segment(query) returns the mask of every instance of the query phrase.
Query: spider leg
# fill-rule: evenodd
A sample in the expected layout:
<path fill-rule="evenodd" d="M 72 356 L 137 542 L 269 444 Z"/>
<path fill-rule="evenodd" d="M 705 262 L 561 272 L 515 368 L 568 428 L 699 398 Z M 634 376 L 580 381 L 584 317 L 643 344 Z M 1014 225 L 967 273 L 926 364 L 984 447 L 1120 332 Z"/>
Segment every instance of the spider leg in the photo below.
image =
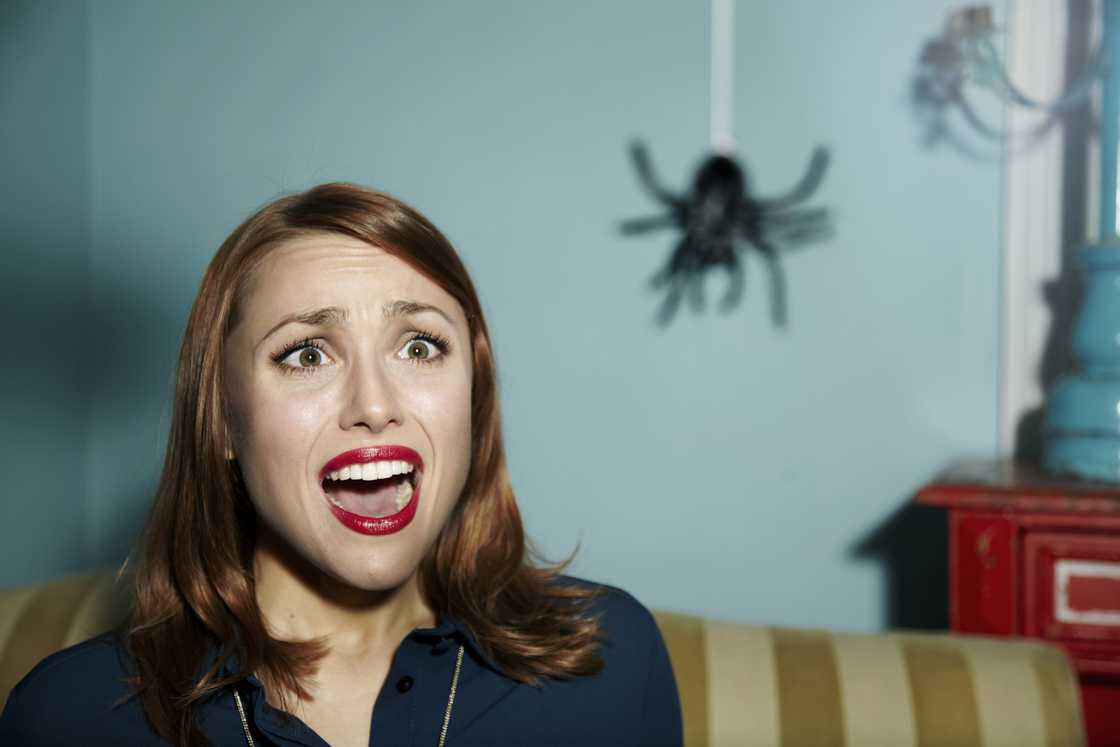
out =
<path fill-rule="evenodd" d="M 679 241 L 668 261 L 649 281 L 651 288 L 657 289 L 680 277 L 687 270 L 691 253 L 691 243 L 687 237 Z"/>
<path fill-rule="evenodd" d="M 651 289 L 656 290 L 663 288 L 673 280 L 673 275 L 668 264 L 666 264 L 652 276 L 648 282 Z"/>
<path fill-rule="evenodd" d="M 768 226 L 798 224 L 827 221 L 829 217 L 829 209 L 822 207 L 813 208 L 797 208 L 782 210 L 763 210 L 763 222 Z"/>
<path fill-rule="evenodd" d="M 791 248 L 799 248 L 807 244 L 829 240 L 834 234 L 830 224 L 803 226 L 775 233 L 776 239 Z"/>
<path fill-rule="evenodd" d="M 782 328 L 786 326 L 787 318 L 787 302 L 786 283 L 784 271 L 780 263 L 776 248 L 771 244 L 764 242 L 757 242 L 756 244 L 767 263 L 770 274 L 771 284 L 771 313 L 772 319 L 776 326 Z"/>
<path fill-rule="evenodd" d="M 667 326 L 673 319 L 676 315 L 683 295 L 683 287 L 681 278 L 676 278 L 672 280 L 670 289 L 664 300 L 661 304 L 657 313 L 656 318 L 657 324 L 662 327 Z"/>
<path fill-rule="evenodd" d="M 806 172 L 796 186 L 785 195 L 776 198 L 760 199 L 756 200 L 760 206 L 767 209 L 777 209 L 784 208 L 805 200 L 817 189 L 829 164 L 830 158 L 829 152 L 824 148 L 818 145 L 814 150 Z"/>
<path fill-rule="evenodd" d="M 764 214 L 764 225 L 767 233 L 778 242 L 795 246 L 830 238 L 833 232 L 827 208 L 814 208 Z"/>
<path fill-rule="evenodd" d="M 671 208 L 678 213 L 684 209 L 685 200 L 675 195 L 670 191 L 662 186 L 656 177 L 648 151 L 643 143 L 638 140 L 633 140 L 630 147 L 630 153 L 640 180 L 645 188 L 655 199 Z"/>
<path fill-rule="evenodd" d="M 745 270 L 743 264 L 733 257 L 725 263 L 728 274 L 728 284 L 725 292 L 720 302 L 720 310 L 725 313 L 729 312 L 740 304 L 745 288 Z"/>
<path fill-rule="evenodd" d="M 675 317 L 677 313 L 686 288 L 689 273 L 690 243 L 688 239 L 684 238 L 677 245 L 672 255 L 662 268 L 655 273 L 649 281 L 650 287 L 656 290 L 668 286 L 668 291 L 658 310 L 656 317 L 657 324 L 662 327 L 667 326 Z"/>
<path fill-rule="evenodd" d="M 665 214 L 661 215 L 630 219 L 623 221 L 620 225 L 620 230 L 623 235 L 633 235 L 645 233 L 651 231 L 674 226 L 677 222 L 672 214 Z"/>
<path fill-rule="evenodd" d="M 700 313 L 705 309 L 704 284 L 707 266 L 705 259 L 704 248 L 696 238 L 690 238 L 682 243 L 682 250 L 677 258 L 678 262 L 676 269 L 682 278 L 684 286 L 690 305 L 694 312 Z"/>
<path fill-rule="evenodd" d="M 689 302 L 694 312 L 700 313 L 704 310 L 706 305 L 704 295 L 704 275 L 701 269 L 697 268 L 689 271 L 686 277 L 686 286 L 688 293 Z"/>

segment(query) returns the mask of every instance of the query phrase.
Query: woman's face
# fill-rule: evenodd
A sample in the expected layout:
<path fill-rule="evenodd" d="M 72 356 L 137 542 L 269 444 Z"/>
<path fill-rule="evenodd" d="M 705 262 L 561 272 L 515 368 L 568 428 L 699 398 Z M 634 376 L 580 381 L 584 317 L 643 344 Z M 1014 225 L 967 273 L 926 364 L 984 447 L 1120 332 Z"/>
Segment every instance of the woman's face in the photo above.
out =
<path fill-rule="evenodd" d="M 294 239 L 271 251 L 250 280 L 235 327 L 227 341 L 224 371 L 232 425 L 231 443 L 259 518 L 308 562 L 342 582 L 364 590 L 387 590 L 408 581 L 438 535 L 460 495 L 469 471 L 472 373 L 469 329 L 463 310 L 451 296 L 398 258 L 355 239 L 323 232 Z"/>

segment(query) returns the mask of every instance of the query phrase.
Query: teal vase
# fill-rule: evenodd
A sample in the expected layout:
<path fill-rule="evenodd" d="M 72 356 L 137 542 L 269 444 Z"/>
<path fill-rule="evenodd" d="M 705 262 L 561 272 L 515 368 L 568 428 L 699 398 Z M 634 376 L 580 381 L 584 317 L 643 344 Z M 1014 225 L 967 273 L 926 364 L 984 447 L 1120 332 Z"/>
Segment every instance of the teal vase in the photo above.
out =
<path fill-rule="evenodd" d="M 1120 229 L 1117 206 L 1120 201 L 1120 16 L 1120 2 L 1104 2 L 1104 67 L 1102 84 L 1100 126 L 1101 159 L 1099 244 L 1081 249 L 1077 263 L 1083 275 L 1084 298 L 1076 320 L 1071 346 L 1075 370 L 1057 380 L 1046 401 L 1043 440 L 1043 467 L 1049 471 L 1093 480 L 1120 482 Z"/>
<path fill-rule="evenodd" d="M 1048 471 L 1093 480 L 1120 482 L 1120 245 L 1098 245 L 1082 249 L 1077 260 L 1084 277 L 1084 299 L 1076 321 L 1072 342 L 1075 370 L 1057 381 L 1047 400 L 1044 436 L 1044 466 Z"/>

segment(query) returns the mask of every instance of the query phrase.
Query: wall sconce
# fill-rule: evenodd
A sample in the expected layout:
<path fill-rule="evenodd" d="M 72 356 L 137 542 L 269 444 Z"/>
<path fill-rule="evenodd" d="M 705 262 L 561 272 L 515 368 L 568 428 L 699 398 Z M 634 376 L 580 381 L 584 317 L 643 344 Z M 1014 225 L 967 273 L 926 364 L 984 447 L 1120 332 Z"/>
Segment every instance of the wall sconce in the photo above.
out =
<path fill-rule="evenodd" d="M 956 139 L 947 117 L 955 109 L 976 134 L 1003 145 L 1022 138 L 1029 140 L 1032 135 L 1049 127 L 1053 117 L 1079 105 L 1089 97 L 1103 67 L 1103 52 L 1100 48 L 1090 57 L 1090 61 L 1060 95 L 1048 101 L 1033 98 L 1016 86 L 1004 65 L 1001 49 L 1004 33 L 994 22 L 990 6 L 972 6 L 951 12 L 941 33 L 926 43 L 921 52 L 911 91 L 915 111 L 925 128 L 925 139 L 928 144 L 941 139 Z M 969 85 L 993 96 L 1008 105 L 1040 111 L 1050 115 L 1030 132 L 1012 133 L 986 122 L 969 99 Z"/>

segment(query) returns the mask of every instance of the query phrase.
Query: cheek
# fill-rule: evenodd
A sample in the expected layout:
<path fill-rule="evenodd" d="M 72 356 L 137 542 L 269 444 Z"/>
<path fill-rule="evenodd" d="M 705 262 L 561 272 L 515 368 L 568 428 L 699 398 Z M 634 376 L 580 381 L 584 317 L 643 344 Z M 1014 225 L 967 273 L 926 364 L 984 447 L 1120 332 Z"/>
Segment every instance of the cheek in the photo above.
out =
<path fill-rule="evenodd" d="M 261 396 L 254 401 L 245 421 L 248 428 L 247 435 L 257 449 L 271 449 L 290 443 L 301 443 L 309 434 L 313 434 L 318 430 L 327 407 L 324 397 L 320 394 L 302 394 L 288 391 L 281 396 Z"/>
<path fill-rule="evenodd" d="M 238 414 L 243 427 L 241 437 L 243 461 L 247 461 L 247 476 L 251 474 L 254 478 L 250 487 L 264 488 L 272 495 L 279 486 L 298 484 L 293 479 L 293 473 L 303 471 L 316 436 L 320 432 L 325 415 L 329 410 L 329 399 L 323 392 L 297 391 L 274 392 L 258 389 L 245 400 L 246 407 Z"/>
<path fill-rule="evenodd" d="M 469 383 L 456 382 L 425 393 L 415 399 L 415 409 L 432 439 L 437 459 L 456 472 L 461 471 L 470 460 L 471 446 L 471 408 Z"/>

